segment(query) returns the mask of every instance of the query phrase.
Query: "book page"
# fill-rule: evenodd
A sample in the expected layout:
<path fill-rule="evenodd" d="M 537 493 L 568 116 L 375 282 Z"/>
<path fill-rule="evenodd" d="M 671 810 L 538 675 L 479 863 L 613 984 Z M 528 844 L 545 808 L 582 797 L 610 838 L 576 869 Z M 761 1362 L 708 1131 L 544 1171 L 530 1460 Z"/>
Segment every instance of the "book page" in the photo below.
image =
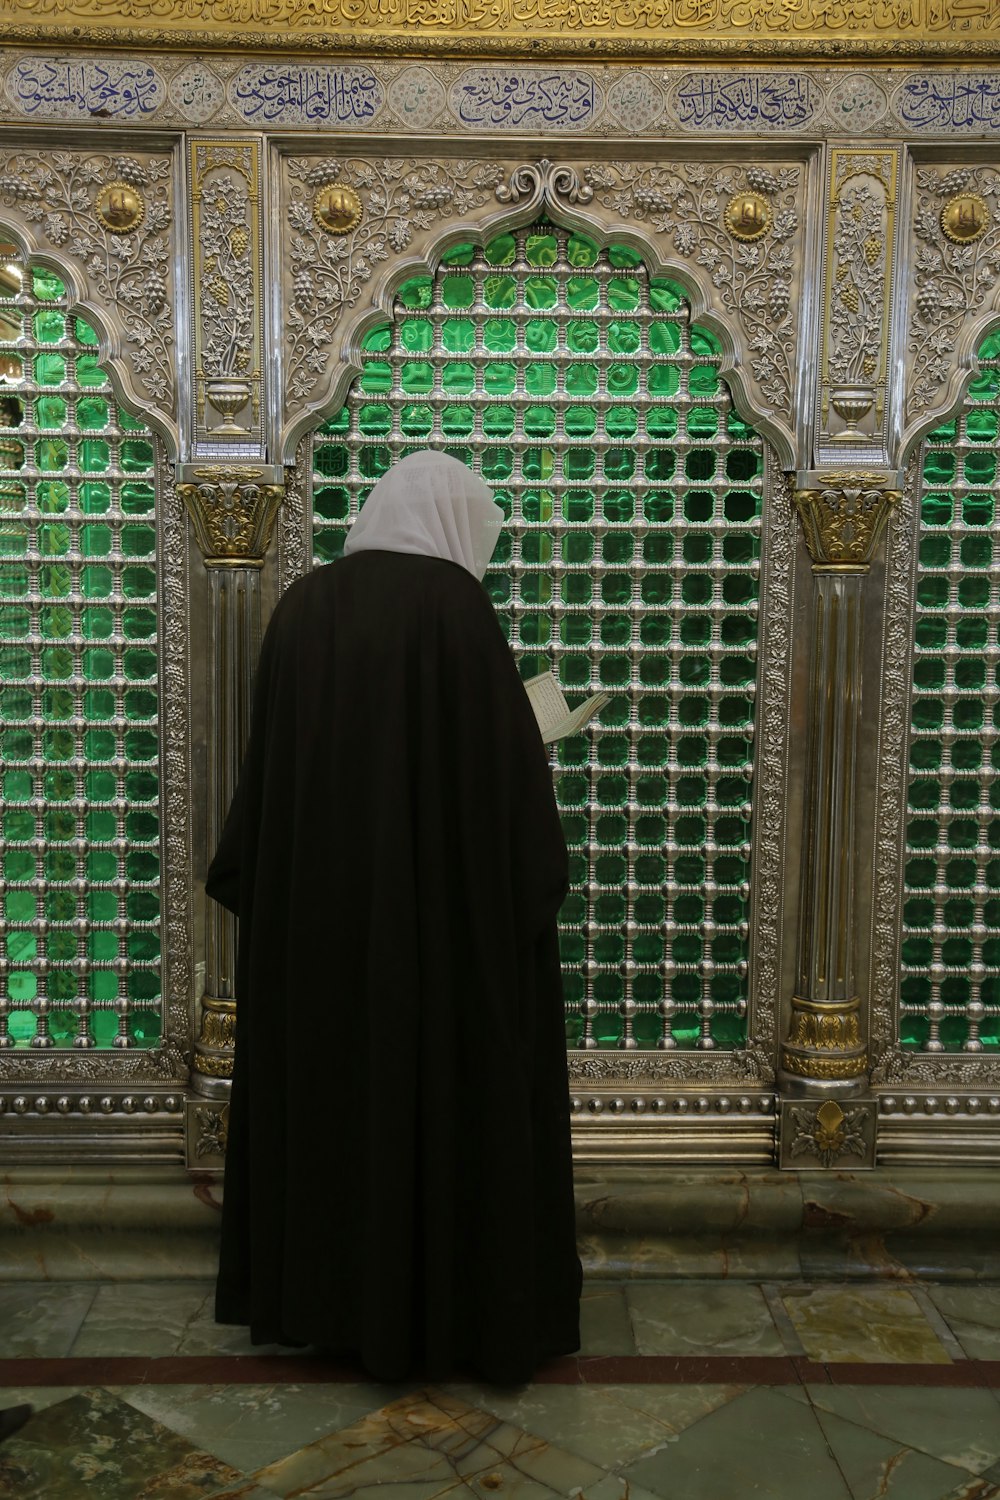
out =
<path fill-rule="evenodd" d="M 569 712 L 568 705 L 551 671 L 547 671 L 525 682 L 525 689 L 536 718 L 543 740 L 547 743 L 553 739 L 552 731 L 566 718 Z"/>
<path fill-rule="evenodd" d="M 571 711 L 553 674 L 550 670 L 524 683 L 544 743 L 550 744 L 580 731 L 609 699 L 607 693 L 599 693 L 586 700 L 575 709 Z"/>

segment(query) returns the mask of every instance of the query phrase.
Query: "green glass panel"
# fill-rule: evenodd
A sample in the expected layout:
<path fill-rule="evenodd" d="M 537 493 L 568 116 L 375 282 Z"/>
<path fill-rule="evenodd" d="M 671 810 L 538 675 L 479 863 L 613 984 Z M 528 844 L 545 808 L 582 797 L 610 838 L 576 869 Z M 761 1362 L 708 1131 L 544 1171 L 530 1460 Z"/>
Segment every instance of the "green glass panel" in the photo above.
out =
<path fill-rule="evenodd" d="M 85 354 L 78 354 L 75 362 L 76 378 L 78 384 L 84 388 L 101 388 L 107 386 L 107 378 L 99 363 L 97 355 Z M 77 319 L 77 328 L 81 327 L 81 322 Z"/>
<path fill-rule="evenodd" d="M 465 362 L 452 362 L 444 366 L 442 373 L 442 390 L 448 395 L 469 395 L 475 390 L 475 367 Z M 385 415 L 391 431 L 392 414 L 388 408 L 384 408 Z"/>
<path fill-rule="evenodd" d="M 475 299 L 475 283 L 471 275 L 448 275 L 441 279 L 441 300 L 447 309 L 463 309 L 472 306 Z M 417 327 L 432 335 L 429 325 L 419 323 L 415 324 L 404 324 L 404 328 Z M 429 341 L 424 347 L 431 348 Z"/>
<path fill-rule="evenodd" d="M 590 320 L 581 319 L 568 323 L 566 330 L 566 347 L 571 354 L 592 353 L 599 349 L 600 338 L 598 325 Z"/>
<path fill-rule="evenodd" d="M 484 259 L 492 266 L 510 265 L 516 259 L 517 245 L 514 236 L 510 234 L 504 234 L 496 237 L 485 246 L 484 252 Z"/>
<path fill-rule="evenodd" d="M 66 378 L 66 359 L 62 354 L 50 353 L 41 353 L 34 356 L 33 362 L 34 376 L 37 384 L 43 386 L 57 386 L 62 385 Z"/>
<path fill-rule="evenodd" d="M 79 398 L 76 404 L 76 412 L 78 425 L 84 430 L 104 430 L 109 424 L 110 414 L 108 401 L 101 397 L 93 396 Z"/>
<path fill-rule="evenodd" d="M 35 313 L 32 322 L 34 336 L 37 342 L 42 345 L 60 343 L 66 338 L 66 320 L 63 313 L 47 310 Z"/>
<path fill-rule="evenodd" d="M 367 333 L 362 341 L 362 349 L 367 353 L 379 352 L 384 353 L 389 351 L 391 347 L 392 330 L 390 325 L 385 325 L 374 329 Z M 324 431 L 325 427 L 319 430 Z"/>
<path fill-rule="evenodd" d="M 408 279 L 401 284 L 396 293 L 397 302 L 404 308 L 412 310 L 426 309 L 431 305 L 432 297 L 432 278 L 425 276 L 419 276 Z"/>
<path fill-rule="evenodd" d="M 470 353 L 475 347 L 475 325 L 471 320 L 461 319 L 449 319 L 442 327 L 442 346 L 447 353 Z M 385 387 L 386 391 L 391 387 L 391 379 Z"/>
<path fill-rule="evenodd" d="M 600 299 L 600 283 L 593 277 L 570 277 L 566 284 L 566 296 L 567 306 L 574 312 L 590 311 L 598 308 Z"/>

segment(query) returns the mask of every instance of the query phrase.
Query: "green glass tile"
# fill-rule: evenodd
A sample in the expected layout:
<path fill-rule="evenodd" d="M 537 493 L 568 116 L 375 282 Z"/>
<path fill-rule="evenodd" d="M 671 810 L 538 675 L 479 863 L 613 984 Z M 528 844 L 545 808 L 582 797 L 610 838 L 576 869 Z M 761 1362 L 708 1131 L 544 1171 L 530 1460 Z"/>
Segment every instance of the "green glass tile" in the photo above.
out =
<path fill-rule="evenodd" d="M 609 438 L 620 440 L 634 437 L 638 428 L 638 419 L 636 409 L 628 405 L 617 405 L 608 411 L 605 417 L 605 432 Z M 605 470 L 607 476 L 607 466 Z"/>
<path fill-rule="evenodd" d="M 59 353 L 47 352 L 35 354 L 32 364 L 36 383 L 41 386 L 61 386 L 66 379 L 67 371 L 67 364 L 65 356 Z"/>
<path fill-rule="evenodd" d="M 484 258 L 491 266 L 502 266 L 511 264 L 515 261 L 517 251 L 516 240 L 512 234 L 506 233 L 496 237 L 487 244 L 484 249 Z"/>
<path fill-rule="evenodd" d="M 66 468 L 69 461 L 69 445 L 64 439 L 45 438 L 38 441 L 35 446 L 35 458 L 38 468 L 46 472 L 55 472 Z M 87 442 L 81 442 L 81 467 L 85 467 L 82 450 L 87 446 Z M 106 451 L 108 445 L 104 444 L 103 447 Z"/>
<path fill-rule="evenodd" d="M 390 325 L 384 325 L 369 331 L 363 338 L 361 348 L 367 353 L 387 353 L 391 347 L 392 330 Z M 326 430 L 325 426 L 321 426 L 318 431 L 322 432 Z"/>
<path fill-rule="evenodd" d="M 52 428 L 57 429 L 66 427 L 66 404 L 60 396 L 39 396 L 34 403 L 34 419 L 40 428 Z"/>
<path fill-rule="evenodd" d="M 110 444 L 103 439 L 83 438 L 78 445 L 79 462 L 81 470 L 87 473 L 100 473 L 108 471 L 111 464 Z M 138 467 L 144 469 L 150 467 L 151 453 L 147 445 L 141 445 L 150 453 Z M 53 464 L 52 467 L 62 467 L 62 464 Z M 123 450 L 127 445 L 123 444 Z"/>
<path fill-rule="evenodd" d="M 62 313 L 48 310 L 35 313 L 32 320 L 34 338 L 41 345 L 60 343 L 66 338 L 66 319 Z"/>
<path fill-rule="evenodd" d="M 86 389 L 103 388 L 107 386 L 107 376 L 99 364 L 97 355 L 91 354 L 78 354 L 75 361 L 76 384 Z M 77 320 L 77 330 L 83 325 L 81 320 Z"/>
<path fill-rule="evenodd" d="M 609 323 L 607 330 L 608 347 L 610 352 L 617 354 L 627 354 L 631 355 L 637 353 L 641 345 L 641 331 L 638 323 L 629 321 L 616 320 Z"/>
<path fill-rule="evenodd" d="M 450 318 L 443 324 L 441 336 L 443 349 L 448 353 L 462 354 L 471 352 L 475 347 L 475 325 L 471 320 L 454 318 Z M 388 384 L 385 389 L 390 389 Z"/>
<path fill-rule="evenodd" d="M 471 394 L 475 389 L 475 369 L 473 365 L 463 361 L 448 362 L 442 369 L 442 389 L 446 394 L 459 396 Z M 391 411 L 386 407 L 386 415 L 391 429 Z"/>
<path fill-rule="evenodd" d="M 525 345 L 528 351 L 535 354 L 549 354 L 557 350 L 559 326 L 555 320 L 535 316 L 525 324 Z"/>
<path fill-rule="evenodd" d="M 507 310 L 513 308 L 517 301 L 518 285 L 514 276 L 504 275 L 488 275 L 483 280 L 483 296 L 486 307 L 497 310 Z"/>
<path fill-rule="evenodd" d="M 484 347 L 487 351 L 495 353 L 510 353 L 515 349 L 517 340 L 517 332 L 515 323 L 508 319 L 487 319 L 483 325 L 483 339 Z"/>
<path fill-rule="evenodd" d="M 963 466 L 964 478 L 969 485 L 989 485 L 995 481 L 997 469 L 996 453 L 984 452 L 968 452 L 965 456 Z"/>
<path fill-rule="evenodd" d="M 397 290 L 396 295 L 397 303 L 403 308 L 411 310 L 427 309 L 431 304 L 432 298 L 432 278 L 428 276 L 417 276 L 404 281 Z"/>
<path fill-rule="evenodd" d="M 572 232 L 566 240 L 566 258 L 569 265 L 575 268 L 589 267 L 595 264 L 599 255 L 599 249 L 595 242 L 578 232 Z"/>
<path fill-rule="evenodd" d="M 109 402 L 105 399 L 97 396 L 88 396 L 79 399 L 76 404 L 76 414 L 77 422 L 81 429 L 90 431 L 97 430 L 102 430 L 108 427 L 110 418 Z"/>
<path fill-rule="evenodd" d="M 570 277 L 566 283 L 566 304 L 573 312 L 592 311 L 600 305 L 600 284 L 595 277 Z"/>
<path fill-rule="evenodd" d="M 547 310 L 556 306 L 558 298 L 558 285 L 556 279 L 551 276 L 536 276 L 527 278 L 524 284 L 524 298 L 527 306 L 534 310 Z"/>
<path fill-rule="evenodd" d="M 443 305 L 450 310 L 470 308 L 475 301 L 475 282 L 471 275 L 450 274 L 443 277 L 440 282 L 440 294 Z M 430 349 L 432 338 L 432 330 L 430 325 L 422 321 L 415 324 L 404 324 L 404 329 L 415 327 L 426 330 L 429 340 L 423 347 Z M 488 282 L 497 278 L 487 278 Z M 492 306 L 501 305 L 490 302 Z"/>
<path fill-rule="evenodd" d="M 598 325 L 590 320 L 579 319 L 569 322 L 566 329 L 566 348 L 572 354 L 583 354 L 592 353 L 598 350 L 600 342 L 600 337 Z"/>

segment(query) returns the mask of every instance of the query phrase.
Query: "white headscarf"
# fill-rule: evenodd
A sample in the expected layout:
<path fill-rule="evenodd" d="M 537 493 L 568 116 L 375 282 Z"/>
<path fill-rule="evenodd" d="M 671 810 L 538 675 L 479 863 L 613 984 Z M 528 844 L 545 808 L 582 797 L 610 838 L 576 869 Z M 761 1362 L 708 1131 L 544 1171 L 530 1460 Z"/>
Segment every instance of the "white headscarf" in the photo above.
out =
<path fill-rule="evenodd" d="M 376 483 L 350 531 L 344 547 L 345 556 L 363 550 L 380 550 L 436 557 L 458 563 L 481 581 L 497 543 L 504 513 L 494 501 L 488 485 L 454 457 L 428 450 L 414 453 L 401 460 Z"/>

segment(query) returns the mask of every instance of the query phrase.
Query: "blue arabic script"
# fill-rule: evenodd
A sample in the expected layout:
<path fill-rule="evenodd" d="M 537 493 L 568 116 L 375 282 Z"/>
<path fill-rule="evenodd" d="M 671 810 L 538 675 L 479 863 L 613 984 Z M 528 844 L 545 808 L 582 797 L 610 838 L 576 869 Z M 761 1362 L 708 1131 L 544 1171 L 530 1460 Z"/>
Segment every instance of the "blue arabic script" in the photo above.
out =
<path fill-rule="evenodd" d="M 705 73 L 688 75 L 678 84 L 677 95 L 678 116 L 681 124 L 698 128 L 720 129 L 761 124 L 779 128 L 803 125 L 812 119 L 818 109 L 815 89 L 808 76 L 777 74 L 770 75 Z"/>
<path fill-rule="evenodd" d="M 14 101 L 25 114 L 55 114 L 62 118 L 76 114 L 103 117 L 128 118 L 152 113 L 163 101 L 165 94 L 163 81 L 152 67 L 125 62 L 84 60 L 26 59 L 15 67 L 8 89 Z"/>
<path fill-rule="evenodd" d="M 246 66 L 237 74 L 230 89 L 231 101 L 247 120 L 279 121 L 286 124 L 323 123 L 351 125 L 366 124 L 378 113 L 383 103 L 383 90 L 373 73 L 364 68 L 315 66 L 291 64 Z"/>
<path fill-rule="evenodd" d="M 952 77 L 913 76 L 900 89 L 896 102 L 897 113 L 904 122 L 918 129 L 1000 129 L 1000 74 Z"/>
<path fill-rule="evenodd" d="M 597 111 L 597 95 L 593 79 L 588 74 L 563 72 L 513 72 L 497 68 L 464 73 L 455 86 L 452 97 L 460 120 L 465 124 L 498 129 L 532 126 L 565 127 L 589 122 Z"/>

